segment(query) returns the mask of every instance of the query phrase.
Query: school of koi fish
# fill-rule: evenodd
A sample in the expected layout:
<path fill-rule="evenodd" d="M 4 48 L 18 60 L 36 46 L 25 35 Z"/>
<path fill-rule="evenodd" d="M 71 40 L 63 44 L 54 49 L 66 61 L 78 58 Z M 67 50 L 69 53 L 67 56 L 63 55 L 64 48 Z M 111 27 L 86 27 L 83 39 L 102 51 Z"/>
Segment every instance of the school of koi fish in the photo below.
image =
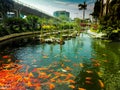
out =
<path fill-rule="evenodd" d="M 30 70 L 30 66 L 29 65 L 19 64 L 16 62 L 22 62 L 22 60 L 17 60 L 14 62 L 12 62 L 11 56 L 7 55 L 2 56 L 2 58 L 3 60 L 0 60 L 1 67 L 0 68 L 0 90 L 27 90 L 56 90 L 56 87 L 62 86 L 65 87 L 67 86 L 68 90 L 74 90 L 75 86 L 75 77 L 74 73 L 70 72 L 74 69 L 69 66 L 65 66 L 64 64 L 60 64 L 56 62 L 53 63 L 48 66 L 42 67 L 37 67 Z M 84 64 L 82 63 L 74 63 L 73 66 L 77 66 L 81 68 L 84 68 Z M 87 84 L 91 84 L 91 81 L 92 77 L 85 77 L 85 79 Z M 92 65 L 96 67 L 97 67 L 101 64 L 93 59 L 94 64 Z M 98 80 L 99 84 L 101 88 L 104 88 L 104 82 L 103 84 L 102 80 Z M 78 87 L 77 90 L 86 90 L 86 88 L 80 87 Z M 94 72 L 90 70 L 86 70 L 87 73 L 92 73 Z M 58 69 L 55 69 L 59 65 L 62 67 Z M 68 63 L 71 61 L 69 60 L 64 60 Z M 43 56 L 43 58 L 48 58 L 47 56 Z M 3 63 L 4 59 L 5 61 L 6 59 L 6 63 Z M 98 74 L 100 73 L 99 71 Z M 105 62 L 107 62 L 106 60 Z"/>

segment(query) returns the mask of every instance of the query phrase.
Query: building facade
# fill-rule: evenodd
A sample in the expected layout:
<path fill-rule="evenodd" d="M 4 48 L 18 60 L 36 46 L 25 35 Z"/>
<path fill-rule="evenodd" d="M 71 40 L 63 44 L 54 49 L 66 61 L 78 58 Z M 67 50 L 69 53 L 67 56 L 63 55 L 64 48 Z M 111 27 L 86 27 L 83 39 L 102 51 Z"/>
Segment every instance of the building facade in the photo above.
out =
<path fill-rule="evenodd" d="M 70 17 L 70 13 L 66 11 L 55 11 L 53 14 L 54 16 L 58 18 L 63 17 L 67 19 L 71 18 Z"/>

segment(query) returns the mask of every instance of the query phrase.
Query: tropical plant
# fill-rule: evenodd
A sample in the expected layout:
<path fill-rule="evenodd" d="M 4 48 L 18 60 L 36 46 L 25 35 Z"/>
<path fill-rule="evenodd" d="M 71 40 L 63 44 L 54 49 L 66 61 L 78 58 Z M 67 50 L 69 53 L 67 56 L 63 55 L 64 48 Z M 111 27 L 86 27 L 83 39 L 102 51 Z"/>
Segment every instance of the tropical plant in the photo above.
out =
<path fill-rule="evenodd" d="M 0 25 L 0 37 L 5 36 L 3 35 L 8 35 L 9 34 L 9 30 L 8 32 L 3 25 Z"/>
<path fill-rule="evenodd" d="M 53 19 L 49 19 L 48 21 L 48 25 L 49 24 L 51 28 L 49 29 L 49 33 L 51 29 L 52 31 L 54 29 L 53 24 L 54 24 L 54 20 Z"/>
<path fill-rule="evenodd" d="M 79 18 L 75 18 L 75 29 L 78 31 L 80 31 L 81 27 L 80 26 L 81 20 Z"/>
<path fill-rule="evenodd" d="M 26 22 L 24 19 L 18 18 L 9 18 L 4 21 L 4 25 L 7 31 L 8 30 L 11 32 L 9 34 L 23 32 L 24 31 L 23 27 L 24 29 Z"/>
<path fill-rule="evenodd" d="M 37 16 L 32 15 L 28 15 L 26 19 L 26 20 L 30 27 L 31 26 L 30 28 L 33 30 L 34 28 L 34 30 L 38 28 L 37 27 L 39 21 L 39 17 Z"/>

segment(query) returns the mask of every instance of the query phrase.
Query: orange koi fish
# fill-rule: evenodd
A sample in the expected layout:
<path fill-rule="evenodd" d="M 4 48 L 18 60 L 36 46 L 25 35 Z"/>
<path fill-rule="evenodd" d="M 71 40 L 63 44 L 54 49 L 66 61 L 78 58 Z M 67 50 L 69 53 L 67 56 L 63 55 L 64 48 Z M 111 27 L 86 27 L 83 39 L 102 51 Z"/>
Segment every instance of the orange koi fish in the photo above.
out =
<path fill-rule="evenodd" d="M 48 70 L 48 68 L 44 67 L 42 68 L 38 68 L 36 69 L 41 71 L 42 70 Z"/>
<path fill-rule="evenodd" d="M 70 79 L 70 80 L 67 81 L 70 83 L 75 83 L 75 81 Z"/>
<path fill-rule="evenodd" d="M 107 60 L 102 60 L 106 63 L 109 61 Z"/>
<path fill-rule="evenodd" d="M 42 90 L 40 86 L 39 86 L 34 89 L 36 90 Z"/>
<path fill-rule="evenodd" d="M 86 84 L 94 84 L 90 81 L 85 81 Z"/>
<path fill-rule="evenodd" d="M 97 67 L 100 66 L 100 63 L 96 63 L 92 65 L 95 66 Z"/>
<path fill-rule="evenodd" d="M 55 82 L 57 80 L 53 79 L 50 79 L 50 82 Z"/>
<path fill-rule="evenodd" d="M 33 84 L 29 81 L 28 80 L 27 86 L 31 87 L 32 85 Z"/>
<path fill-rule="evenodd" d="M 93 79 L 90 77 L 86 77 L 85 79 L 89 81 L 89 80 Z"/>
<path fill-rule="evenodd" d="M 56 79 L 60 77 L 61 76 L 54 76 L 56 77 L 51 78 L 55 80 Z"/>
<path fill-rule="evenodd" d="M 68 71 L 73 69 L 71 69 L 71 68 L 67 66 L 66 68 L 63 68 Z"/>
<path fill-rule="evenodd" d="M 51 83 L 49 85 L 49 89 L 51 90 L 55 88 L 55 85 Z"/>
<path fill-rule="evenodd" d="M 102 54 L 103 56 L 107 56 L 107 54 Z"/>
<path fill-rule="evenodd" d="M 28 76 L 30 77 L 34 77 L 34 76 L 32 72 L 30 72 Z"/>
<path fill-rule="evenodd" d="M 1 57 L 4 59 L 7 59 L 11 56 L 5 55 Z"/>
<path fill-rule="evenodd" d="M 78 90 L 87 90 L 84 88 L 78 88 Z"/>
<path fill-rule="evenodd" d="M 60 79 L 59 79 L 58 78 L 56 82 L 59 83 L 63 83 L 65 81 Z"/>
<path fill-rule="evenodd" d="M 76 76 L 72 75 L 74 74 L 68 73 L 66 77 L 66 80 L 71 79 L 69 78 L 74 78 Z"/>
<path fill-rule="evenodd" d="M 85 71 L 90 74 L 91 73 L 93 73 L 93 71 L 89 70 Z"/>
<path fill-rule="evenodd" d="M 68 77 L 75 77 L 73 74 L 69 73 L 68 72 Z"/>
<path fill-rule="evenodd" d="M 74 89 L 76 87 L 73 85 L 69 85 L 70 88 Z"/>
<path fill-rule="evenodd" d="M 79 67 L 84 67 L 83 63 L 78 64 L 81 66 Z"/>
<path fill-rule="evenodd" d="M 48 56 L 44 55 L 43 58 L 45 59 L 50 58 Z"/>
<path fill-rule="evenodd" d="M 71 62 L 71 60 L 62 60 L 65 62 Z"/>
<path fill-rule="evenodd" d="M 99 84 L 101 88 L 104 88 L 104 85 L 102 81 L 100 80 L 98 80 Z"/>

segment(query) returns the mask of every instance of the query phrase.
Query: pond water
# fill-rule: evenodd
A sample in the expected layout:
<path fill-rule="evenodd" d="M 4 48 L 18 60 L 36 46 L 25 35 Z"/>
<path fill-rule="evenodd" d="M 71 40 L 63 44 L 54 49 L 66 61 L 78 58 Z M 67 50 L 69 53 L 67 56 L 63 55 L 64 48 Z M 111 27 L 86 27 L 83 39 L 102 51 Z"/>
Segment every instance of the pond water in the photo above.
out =
<path fill-rule="evenodd" d="M 69 39 L 71 40 L 66 40 L 64 45 L 54 44 L 41 44 L 39 41 L 35 41 L 33 37 L 17 39 L 13 39 L 9 41 L 3 42 L 0 45 L 0 66 L 1 64 L 0 72 L 2 76 L 3 72 L 6 73 L 10 73 L 9 77 L 6 74 L 6 78 L 11 77 L 8 79 L 1 77 L 2 78 L 7 80 L 3 81 L 5 82 L 1 81 L 0 82 L 3 82 L 3 84 L 0 83 L 0 88 L 11 88 L 14 90 L 22 89 L 23 90 L 120 90 L 120 42 L 108 42 L 100 40 L 90 38 L 89 35 L 83 33 L 75 38 Z M 11 82 L 9 81 L 11 80 L 9 79 L 14 79 Z M 15 80 L 18 83 L 14 83 Z M 7 81 L 8 85 L 6 83 Z"/>

